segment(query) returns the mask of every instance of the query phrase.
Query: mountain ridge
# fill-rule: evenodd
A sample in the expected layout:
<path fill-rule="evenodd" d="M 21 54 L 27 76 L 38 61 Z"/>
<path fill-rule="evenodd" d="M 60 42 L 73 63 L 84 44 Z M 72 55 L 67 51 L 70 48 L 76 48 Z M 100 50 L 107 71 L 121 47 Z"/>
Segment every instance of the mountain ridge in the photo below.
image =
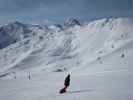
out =
<path fill-rule="evenodd" d="M 42 70 L 55 71 L 60 70 L 65 71 L 75 66 L 84 66 L 88 63 L 89 63 L 98 59 L 98 60 L 105 55 L 108 55 L 113 52 L 119 50 L 117 49 L 121 48 L 129 42 L 133 41 L 132 40 L 133 34 L 132 36 L 133 31 L 132 27 L 133 25 L 132 18 L 130 19 L 126 18 L 117 18 L 113 19 L 103 19 L 91 22 L 91 23 L 80 25 L 76 25 L 62 30 L 58 30 L 54 29 L 55 27 L 51 30 L 46 30 L 50 28 L 39 28 L 43 26 L 32 26 L 32 31 L 29 36 L 13 44 L 12 44 L 5 48 L 0 50 L 0 59 L 1 75 L 9 73 L 9 74 L 15 71 L 31 70 L 36 69 L 40 70 L 41 72 Z M 6 59 L 6 62 L 3 61 Z"/>

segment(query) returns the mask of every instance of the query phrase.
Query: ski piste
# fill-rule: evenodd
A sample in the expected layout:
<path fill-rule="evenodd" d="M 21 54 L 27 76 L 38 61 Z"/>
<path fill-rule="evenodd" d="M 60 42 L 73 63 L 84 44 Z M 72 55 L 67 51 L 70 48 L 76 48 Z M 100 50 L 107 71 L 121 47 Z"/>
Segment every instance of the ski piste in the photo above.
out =
<path fill-rule="evenodd" d="M 18 100 L 18 98 L 21 100 L 44 100 L 44 98 L 48 100 L 85 100 L 89 98 L 91 100 L 118 100 L 118 98 L 121 100 L 133 100 L 133 90 L 132 86 L 133 82 L 133 66 L 132 68 L 133 62 L 132 60 L 133 56 L 133 27 L 133 22 L 131 19 L 119 18 L 113 18 L 109 19 L 105 18 L 106 19 L 98 20 L 89 23 L 82 26 L 76 26 L 68 28 L 59 32 L 44 32 L 42 28 L 33 28 L 35 33 L 26 39 L 21 40 L 1 50 L 0 51 L 0 75 L 3 74 L 3 75 L 0 79 L 0 100 Z M 68 88 L 67 92 L 62 95 L 59 92 L 61 88 L 63 88 L 64 77 L 68 74 L 70 70 L 72 76 L 71 81 L 70 88 Z M 17 32 L 21 34 L 21 28 Z M 10 73 L 5 75 L 4 73 Z"/>

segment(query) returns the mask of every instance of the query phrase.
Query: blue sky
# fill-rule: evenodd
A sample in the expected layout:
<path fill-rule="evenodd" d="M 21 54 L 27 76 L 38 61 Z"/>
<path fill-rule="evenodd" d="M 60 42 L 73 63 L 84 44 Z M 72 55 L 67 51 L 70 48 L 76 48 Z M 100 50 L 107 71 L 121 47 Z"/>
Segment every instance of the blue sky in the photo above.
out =
<path fill-rule="evenodd" d="M 63 23 L 63 21 L 67 18 L 74 17 L 82 21 L 87 21 L 94 20 L 99 18 L 110 17 L 133 17 L 133 0 L 0 0 L 0 24 L 2 24 L 10 22 L 16 20 L 27 23 L 41 23 L 41 24 L 45 23 L 49 24 L 56 23 Z"/>

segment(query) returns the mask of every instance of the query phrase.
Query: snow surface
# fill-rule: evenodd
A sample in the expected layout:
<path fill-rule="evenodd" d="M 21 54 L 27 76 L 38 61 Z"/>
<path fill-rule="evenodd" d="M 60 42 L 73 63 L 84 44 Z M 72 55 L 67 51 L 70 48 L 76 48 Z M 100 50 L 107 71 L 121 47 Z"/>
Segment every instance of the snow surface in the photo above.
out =
<path fill-rule="evenodd" d="M 32 31 L 29 36 L 10 45 L 0 50 L 0 88 L 0 100 L 63 100 L 89 100 L 87 99 L 96 100 L 133 100 L 133 90 L 132 86 L 133 82 L 133 66 L 132 68 L 133 62 L 132 63 L 133 53 L 133 18 L 112 18 L 104 19 L 98 20 L 91 22 L 87 24 L 79 25 L 74 24 L 74 26 L 63 29 L 53 25 L 48 27 L 44 26 L 34 25 L 29 27 Z M 69 72 L 71 75 L 71 84 L 69 88 L 67 93 L 63 94 L 59 94 L 59 90 L 63 87 L 63 82 L 65 77 Z"/>

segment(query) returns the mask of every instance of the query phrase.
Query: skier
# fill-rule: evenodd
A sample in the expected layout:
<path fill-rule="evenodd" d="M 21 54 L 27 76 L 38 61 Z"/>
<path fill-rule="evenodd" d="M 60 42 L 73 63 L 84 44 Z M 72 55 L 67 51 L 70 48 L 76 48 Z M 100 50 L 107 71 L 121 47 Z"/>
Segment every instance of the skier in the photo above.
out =
<path fill-rule="evenodd" d="M 70 83 L 70 75 L 69 73 L 65 79 L 64 84 L 64 89 L 63 87 L 60 91 L 60 93 L 65 93 L 66 92 L 68 87 L 69 87 Z"/>

